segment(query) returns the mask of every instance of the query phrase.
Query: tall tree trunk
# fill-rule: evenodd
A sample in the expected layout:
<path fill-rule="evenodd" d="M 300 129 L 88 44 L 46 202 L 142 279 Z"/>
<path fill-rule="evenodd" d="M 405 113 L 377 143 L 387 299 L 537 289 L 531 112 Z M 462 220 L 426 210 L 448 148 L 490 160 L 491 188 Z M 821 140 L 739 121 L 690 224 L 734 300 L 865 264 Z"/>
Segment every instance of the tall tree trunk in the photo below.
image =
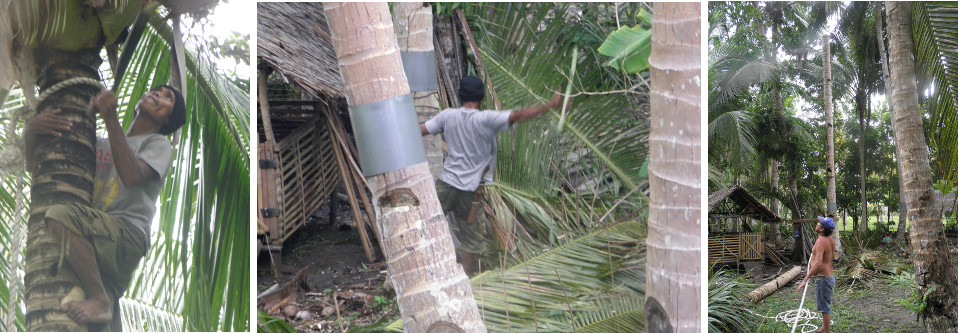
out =
<path fill-rule="evenodd" d="M 433 24 L 431 7 L 427 3 L 407 2 L 398 2 L 393 5 L 393 22 L 399 48 L 401 52 L 429 52 L 434 51 L 433 34 Z M 427 121 L 439 113 L 440 109 L 437 90 L 413 92 L 414 101 L 418 118 L 420 123 Z M 441 135 L 428 135 L 423 137 L 427 160 L 432 177 L 438 179 L 442 171 L 443 165 L 443 153 Z"/>
<path fill-rule="evenodd" d="M 423 162 L 368 178 L 378 219 L 376 219 L 392 283 L 397 293 L 398 303 L 406 332 L 431 332 L 436 329 L 470 332 L 485 332 L 467 276 L 456 262 L 452 239 L 441 210 L 427 162 Z M 353 107 L 409 94 L 409 88 L 404 74 L 388 8 L 385 3 L 325 3 L 324 7 L 345 86 L 347 101 Z M 404 130 L 419 132 L 419 128 L 409 128 Z"/>
<path fill-rule="evenodd" d="M 860 97 L 855 99 L 859 109 L 859 118 L 860 137 L 859 148 L 860 170 L 860 206 L 862 219 L 860 220 L 861 225 L 859 229 L 863 234 L 868 232 L 868 221 L 866 187 L 866 171 L 864 158 L 866 135 L 865 131 L 864 102 L 864 98 Z"/>
<path fill-rule="evenodd" d="M 832 101 L 831 74 L 830 34 L 825 33 L 822 38 L 823 46 L 823 63 L 824 89 L 823 100 L 825 108 L 826 128 L 827 162 L 826 170 L 827 186 L 827 201 L 826 206 L 827 214 L 837 216 L 837 206 L 836 187 L 834 157 L 834 118 Z M 835 241 L 836 259 L 841 259 L 844 254 L 842 246 L 839 228 L 836 226 L 833 235 Z"/>
<path fill-rule="evenodd" d="M 69 264 L 65 264 L 52 276 L 53 270 L 60 260 L 60 243 L 49 232 L 45 224 L 45 213 L 52 205 L 72 203 L 89 206 L 92 199 L 95 158 L 96 125 L 94 116 L 87 112 L 89 101 L 100 89 L 85 85 L 72 85 L 53 94 L 38 105 L 38 111 L 48 108 L 58 108 L 62 110 L 59 115 L 73 121 L 72 130 L 59 137 L 43 135 L 37 137 L 33 150 L 26 153 L 32 154 L 36 169 L 32 176 L 30 217 L 28 221 L 28 230 L 24 279 L 27 311 L 25 320 L 28 331 L 70 331 L 87 330 L 86 325 L 79 325 L 58 307 L 71 290 L 80 292 L 79 300 L 83 299 L 80 282 Z M 35 51 L 39 71 L 38 84 L 41 93 L 55 84 L 70 78 L 83 77 L 99 79 L 98 68 L 102 60 L 99 56 L 99 48 L 72 52 L 41 50 Z"/>
<path fill-rule="evenodd" d="M 894 88 L 891 101 L 896 111 L 894 119 L 897 149 L 903 160 L 908 220 L 912 222 L 910 240 L 914 251 L 915 275 L 920 295 L 934 289 L 927 297 L 927 306 L 922 314 L 927 332 L 958 332 L 958 277 L 948 252 L 948 244 L 944 235 L 944 227 L 941 222 L 942 206 L 940 194 L 933 187 L 927 147 L 925 141 L 921 115 L 918 103 L 917 83 L 913 50 L 910 3 L 905 2 L 886 2 L 889 34 L 889 49 L 892 84 Z"/>
<path fill-rule="evenodd" d="M 775 193 L 778 193 L 779 173 L 779 162 L 774 160 L 773 160 L 770 167 L 771 169 L 771 182 L 772 188 Z M 779 223 L 770 223 L 769 226 L 771 230 L 771 241 L 776 245 L 780 245 L 782 241 L 781 238 L 781 234 L 779 230 Z M 772 212 L 777 215 L 779 214 L 779 201 L 773 195 L 769 207 Z"/>
<path fill-rule="evenodd" d="M 700 96 L 701 74 L 700 3 L 654 3 L 652 28 L 652 52 L 649 60 L 651 72 L 651 130 L 649 138 L 650 156 L 649 168 L 650 198 L 647 245 L 646 316 L 648 332 L 700 332 L 701 266 L 681 263 L 699 263 L 701 250 L 700 234 L 701 226 L 700 213 L 701 119 Z"/>
<path fill-rule="evenodd" d="M 881 8 L 879 4 L 876 8 L 879 12 L 876 16 L 876 22 L 877 34 L 879 41 L 878 45 L 886 96 L 893 96 L 893 87 L 889 76 L 888 55 L 884 45 L 884 21 L 880 14 Z M 907 210 L 905 200 L 905 188 L 903 174 L 902 159 L 896 148 L 895 153 L 896 166 L 898 177 L 900 201 L 898 210 L 899 216 L 897 227 L 894 233 L 897 235 L 907 223 Z M 892 103 L 888 103 L 888 107 L 891 118 L 894 119 L 895 115 L 895 110 Z M 895 127 L 894 120 L 890 124 L 893 131 Z M 893 145 L 897 146 L 895 138 L 893 136 Z"/>

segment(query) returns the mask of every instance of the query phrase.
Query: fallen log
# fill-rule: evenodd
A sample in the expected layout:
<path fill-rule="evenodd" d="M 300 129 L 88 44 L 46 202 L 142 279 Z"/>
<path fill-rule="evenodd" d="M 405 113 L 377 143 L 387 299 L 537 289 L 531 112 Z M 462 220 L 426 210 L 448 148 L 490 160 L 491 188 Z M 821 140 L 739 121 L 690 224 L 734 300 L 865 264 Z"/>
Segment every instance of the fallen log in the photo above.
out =
<path fill-rule="evenodd" d="M 745 298 L 751 302 L 758 302 L 766 297 L 800 275 L 802 269 L 800 266 L 796 266 L 773 280 L 758 288 L 749 293 Z"/>

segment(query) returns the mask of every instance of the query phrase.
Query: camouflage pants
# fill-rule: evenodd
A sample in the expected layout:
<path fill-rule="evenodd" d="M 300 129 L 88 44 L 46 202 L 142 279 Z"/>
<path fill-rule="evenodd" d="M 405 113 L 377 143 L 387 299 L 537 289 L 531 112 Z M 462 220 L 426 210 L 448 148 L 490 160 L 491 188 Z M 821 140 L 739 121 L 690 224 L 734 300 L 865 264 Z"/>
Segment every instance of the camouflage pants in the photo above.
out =
<path fill-rule="evenodd" d="M 457 250 L 473 254 L 481 254 L 485 252 L 486 231 L 487 221 L 484 211 L 478 206 L 481 202 L 474 191 L 463 191 L 451 186 L 440 180 L 436 180 L 437 194 L 448 223 Z M 476 200 L 475 222 L 469 223 L 468 216 L 473 204 L 473 200 Z"/>

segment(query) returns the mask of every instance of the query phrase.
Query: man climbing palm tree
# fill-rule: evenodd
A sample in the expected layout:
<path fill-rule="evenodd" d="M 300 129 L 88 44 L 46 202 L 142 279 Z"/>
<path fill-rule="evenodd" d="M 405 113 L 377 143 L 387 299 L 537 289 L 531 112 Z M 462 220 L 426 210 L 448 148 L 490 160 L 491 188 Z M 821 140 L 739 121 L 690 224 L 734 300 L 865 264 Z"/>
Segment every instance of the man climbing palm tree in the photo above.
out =
<path fill-rule="evenodd" d="M 150 226 L 156 209 L 155 203 L 172 163 L 172 148 L 166 136 L 172 133 L 185 123 L 185 102 L 182 93 L 166 85 L 155 88 L 143 96 L 136 105 L 136 114 L 128 131 L 124 133 L 117 116 L 117 98 L 110 91 L 103 91 L 91 100 L 91 108 L 100 114 L 106 126 L 108 138 L 99 138 L 96 143 L 96 168 L 94 183 L 93 208 L 74 204 L 52 206 L 46 213 L 45 222 L 52 235 L 61 242 L 61 260 L 50 269 L 53 275 L 62 267 L 64 260 L 73 268 L 81 282 L 86 299 L 65 299 L 60 307 L 78 322 L 103 325 L 109 323 L 114 331 L 120 330 L 119 312 L 117 308 L 119 299 L 130 283 L 132 274 L 140 260 L 148 252 Z M 35 138 L 40 135 L 60 136 L 71 129 L 72 122 L 58 115 L 60 109 L 46 109 L 28 122 L 25 131 L 26 149 L 34 149 Z M 27 167 L 33 174 L 40 167 L 28 159 Z"/>
<path fill-rule="evenodd" d="M 475 76 L 466 76 L 461 80 L 458 94 L 463 104 L 461 108 L 446 109 L 420 126 L 422 135 L 443 133 L 448 151 L 443 167 L 443 171 L 436 183 L 437 194 L 447 218 L 462 267 L 467 274 L 473 274 L 472 263 L 474 256 L 483 253 L 486 234 L 486 221 L 479 205 L 481 197 L 480 183 L 492 182 L 496 153 L 496 133 L 508 130 L 513 123 L 531 119 L 560 106 L 562 96 L 556 93 L 547 104 L 526 107 L 512 112 L 501 112 L 489 110 L 479 111 L 485 95 L 484 83 Z"/>

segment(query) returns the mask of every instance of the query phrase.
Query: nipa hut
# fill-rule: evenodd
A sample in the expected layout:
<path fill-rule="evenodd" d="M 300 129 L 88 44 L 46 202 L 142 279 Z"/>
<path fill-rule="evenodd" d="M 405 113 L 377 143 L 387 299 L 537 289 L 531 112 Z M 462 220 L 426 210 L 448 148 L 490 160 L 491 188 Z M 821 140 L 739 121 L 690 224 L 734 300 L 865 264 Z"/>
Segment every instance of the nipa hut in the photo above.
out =
<path fill-rule="evenodd" d="M 743 261 L 762 260 L 766 251 L 771 251 L 765 247 L 761 231 L 753 231 L 751 226 L 753 222 L 768 223 L 781 222 L 781 218 L 774 213 L 754 197 L 744 187 L 734 185 L 725 189 L 716 191 L 709 196 L 708 235 L 708 257 L 710 265 L 718 263 L 733 263 L 737 264 Z"/>
<path fill-rule="evenodd" d="M 271 252 L 273 273 L 278 274 L 279 260 L 283 242 L 304 225 L 314 211 L 326 201 L 337 202 L 337 186 L 343 183 L 367 257 L 371 262 L 374 257 L 371 235 L 367 235 L 365 225 L 375 232 L 374 214 L 371 210 L 365 180 L 358 168 L 355 148 L 344 121 L 346 110 L 343 85 L 321 3 L 257 3 L 258 59 L 258 90 L 259 136 L 258 213 L 257 222 L 260 245 Z M 268 85 L 267 81 L 271 74 L 281 76 L 293 89 L 279 89 Z M 364 209 L 360 209 L 360 200 Z"/>

